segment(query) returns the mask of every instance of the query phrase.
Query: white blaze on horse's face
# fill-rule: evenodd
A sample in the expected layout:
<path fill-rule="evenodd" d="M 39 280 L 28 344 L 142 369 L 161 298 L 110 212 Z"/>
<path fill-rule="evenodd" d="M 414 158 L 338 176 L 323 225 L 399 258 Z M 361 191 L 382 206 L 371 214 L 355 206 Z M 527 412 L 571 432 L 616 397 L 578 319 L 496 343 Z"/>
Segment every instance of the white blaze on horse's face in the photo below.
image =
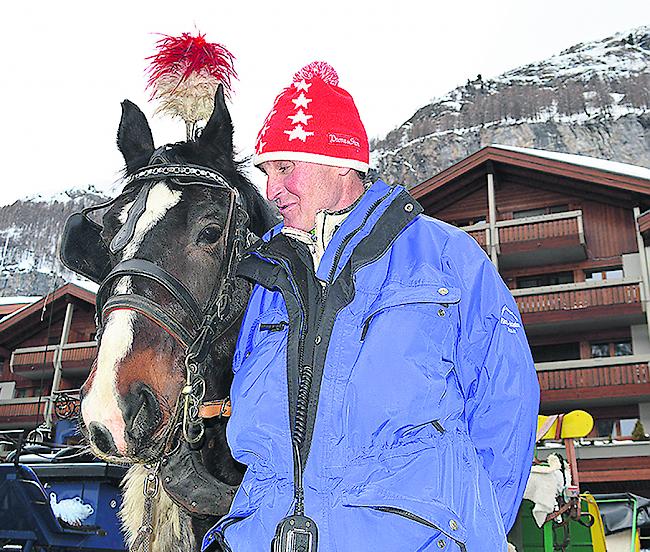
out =
<path fill-rule="evenodd" d="M 118 401 L 117 378 L 120 364 L 132 350 L 133 342 L 133 325 L 136 314 L 132 311 L 119 309 L 109 313 L 102 336 L 92 382 L 81 404 L 82 417 L 86 428 L 93 421 L 105 426 L 111 434 L 120 454 L 126 454 L 125 423 Z M 153 186 L 147 197 L 145 210 L 137 222 L 133 237 L 123 250 L 122 260 L 133 258 L 137 253 L 145 237 L 165 215 L 170 209 L 181 201 L 182 192 L 172 190 L 161 182 Z M 115 293 L 131 293 L 131 277 L 123 277 L 117 282 Z M 126 222 L 132 202 L 123 208 L 119 218 L 122 223 Z"/>

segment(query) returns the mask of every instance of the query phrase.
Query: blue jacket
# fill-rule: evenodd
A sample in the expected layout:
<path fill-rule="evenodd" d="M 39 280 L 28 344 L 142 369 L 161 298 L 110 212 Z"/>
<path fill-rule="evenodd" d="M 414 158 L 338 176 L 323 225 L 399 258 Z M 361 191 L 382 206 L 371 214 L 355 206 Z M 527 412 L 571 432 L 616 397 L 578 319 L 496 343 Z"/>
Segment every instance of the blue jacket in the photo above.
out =
<path fill-rule="evenodd" d="M 489 552 L 506 550 L 506 534 L 516 517 L 531 465 L 539 397 L 538 384 L 524 330 L 513 298 L 483 251 L 466 232 L 426 216 L 404 188 L 377 182 L 367 191 L 330 241 L 315 275 L 307 248 L 273 229 L 240 263 L 240 274 L 256 283 L 241 330 L 233 366 L 232 415 L 228 425 L 228 440 L 235 458 L 249 467 L 228 514 L 205 535 L 204 549 L 216 541 L 236 552 L 268 551 L 279 520 L 294 512 L 294 466 L 291 442 L 296 430 L 296 406 L 301 366 L 310 366 L 312 379 L 303 442 L 305 514 L 317 522 L 319 533 L 319 552 L 450 550 Z"/>

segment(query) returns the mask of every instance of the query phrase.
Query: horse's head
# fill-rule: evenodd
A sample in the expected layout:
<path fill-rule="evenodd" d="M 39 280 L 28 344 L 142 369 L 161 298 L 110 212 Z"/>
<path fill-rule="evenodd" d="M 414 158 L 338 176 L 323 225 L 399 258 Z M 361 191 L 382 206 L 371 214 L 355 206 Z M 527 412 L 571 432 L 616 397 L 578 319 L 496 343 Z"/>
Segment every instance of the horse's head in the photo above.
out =
<path fill-rule="evenodd" d="M 239 171 L 233 158 L 232 125 L 221 87 L 216 95 L 214 112 L 199 138 L 155 149 L 149 125 L 143 113 L 133 104 L 125 100 L 118 135 L 118 146 L 126 162 L 127 185 L 104 214 L 102 233 L 86 240 L 87 255 L 97 257 L 90 263 L 112 270 L 104 280 L 98 294 L 98 314 L 100 325 L 98 355 L 82 391 L 81 410 L 83 426 L 94 453 L 108 459 L 125 462 L 143 462 L 158 457 L 169 442 L 170 434 L 183 423 L 184 393 L 191 396 L 190 406 L 196 416 L 196 399 L 226 398 L 231 381 L 230 363 L 241 315 L 247 299 L 247 285 L 234 278 L 234 265 L 248 235 L 247 220 L 251 231 L 260 236 L 273 220 L 261 196 Z M 205 394 L 197 359 L 193 369 L 186 355 L 193 341 L 194 352 L 211 360 L 209 374 L 205 374 Z M 203 340 L 194 340 L 202 332 Z"/>

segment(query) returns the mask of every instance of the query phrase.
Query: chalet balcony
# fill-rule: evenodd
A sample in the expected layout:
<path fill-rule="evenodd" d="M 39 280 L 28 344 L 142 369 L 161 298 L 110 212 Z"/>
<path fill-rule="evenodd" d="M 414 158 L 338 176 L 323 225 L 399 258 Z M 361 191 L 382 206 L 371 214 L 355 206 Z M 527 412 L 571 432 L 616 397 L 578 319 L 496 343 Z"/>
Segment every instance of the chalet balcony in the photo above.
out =
<path fill-rule="evenodd" d="M 613 403 L 624 398 L 647 399 L 650 395 L 650 354 L 601 358 L 537 363 L 536 368 L 540 385 L 541 401 L 544 407 L 565 405 L 571 408 L 576 408 L 578 404 L 587 401 L 592 405 Z"/>
<path fill-rule="evenodd" d="M 581 209 L 572 211 L 507 220 L 500 220 L 496 222 L 498 238 L 494 244 L 499 255 L 499 267 L 504 268 L 532 266 L 554 263 L 562 263 L 578 261 L 586 259 L 586 248 L 583 225 L 583 217 Z M 480 223 L 475 225 L 461 228 L 466 231 L 489 253 L 491 244 L 489 223 Z"/>
<path fill-rule="evenodd" d="M 555 333 L 569 327 L 574 331 L 644 323 L 645 319 L 642 306 L 641 283 L 640 278 L 626 278 L 617 280 L 590 281 L 510 290 L 512 291 L 528 334 Z"/>
<path fill-rule="evenodd" d="M 69 376 L 87 375 L 98 351 L 96 341 L 65 344 L 61 349 L 58 345 L 41 346 L 17 349 L 12 354 L 10 362 L 11 371 L 23 377 L 35 379 L 52 376 L 56 362 L 60 362 L 64 375 Z"/>
<path fill-rule="evenodd" d="M 0 428 L 4 429 L 8 429 L 30 427 L 35 427 L 44 421 L 45 413 L 50 397 L 48 396 L 39 397 L 35 397 L 8 399 L 0 400 Z"/>
<path fill-rule="evenodd" d="M 575 450 L 578 463 L 578 470 L 581 484 L 605 484 L 610 482 L 650 480 L 650 442 L 640 441 L 609 442 L 608 440 L 592 440 L 588 438 L 576 443 Z M 546 460 L 550 454 L 560 454 L 566 458 L 565 447 L 558 443 L 553 443 L 549 446 L 537 446 L 536 455 L 540 460 Z"/>
<path fill-rule="evenodd" d="M 40 424 L 45 420 L 48 410 L 48 405 L 53 397 L 55 398 L 52 410 L 53 420 L 76 418 L 79 413 L 79 389 L 67 389 L 58 391 L 51 395 L 44 395 L 40 397 L 33 397 L 6 399 L 0 400 L 0 429 L 6 429 L 34 427 Z"/>

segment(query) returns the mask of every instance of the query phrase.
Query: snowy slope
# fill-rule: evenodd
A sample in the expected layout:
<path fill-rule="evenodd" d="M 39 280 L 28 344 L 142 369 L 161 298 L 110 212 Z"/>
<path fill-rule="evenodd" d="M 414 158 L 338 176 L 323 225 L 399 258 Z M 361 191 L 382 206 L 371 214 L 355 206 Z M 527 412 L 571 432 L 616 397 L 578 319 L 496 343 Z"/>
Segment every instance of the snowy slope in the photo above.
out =
<path fill-rule="evenodd" d="M 650 27 L 645 26 L 598 41 L 578 44 L 550 58 L 514 69 L 494 78 L 485 79 L 480 75 L 419 110 L 406 122 L 373 145 L 372 163 L 386 179 L 414 185 L 484 146 L 493 143 L 582 154 L 650 167 Z"/>

